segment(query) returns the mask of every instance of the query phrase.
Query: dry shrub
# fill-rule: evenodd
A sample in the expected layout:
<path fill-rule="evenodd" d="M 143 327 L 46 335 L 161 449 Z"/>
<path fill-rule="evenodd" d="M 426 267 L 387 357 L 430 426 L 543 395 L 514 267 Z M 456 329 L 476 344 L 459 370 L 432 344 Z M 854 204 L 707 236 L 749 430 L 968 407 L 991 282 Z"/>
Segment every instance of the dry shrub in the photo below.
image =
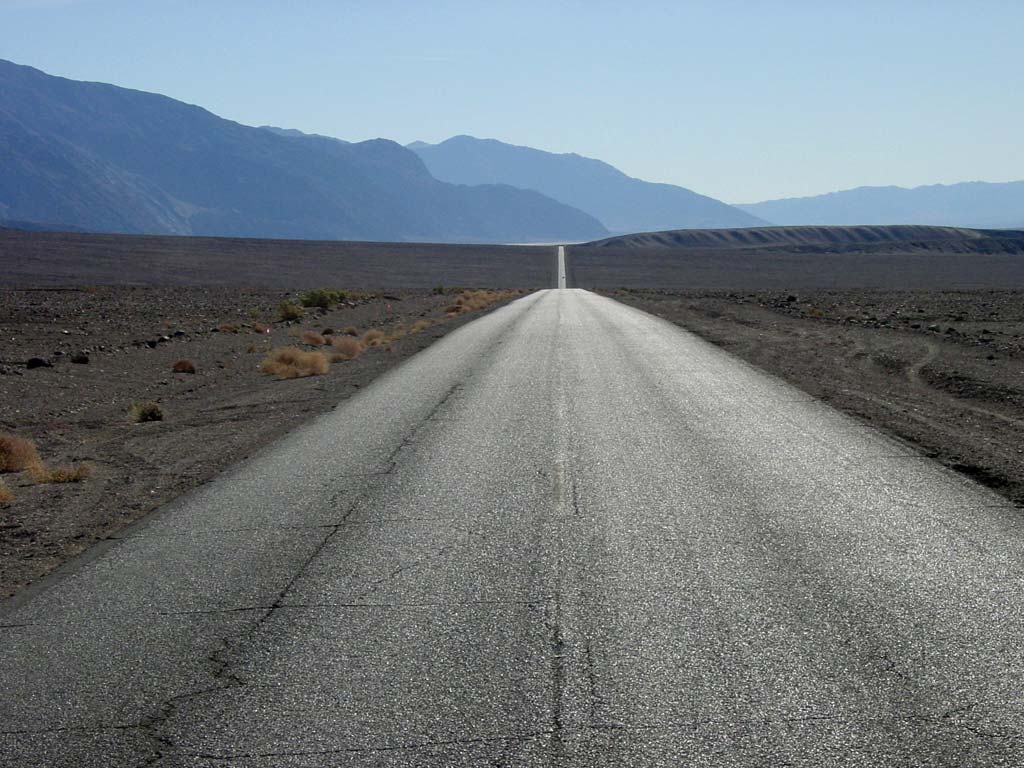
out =
<path fill-rule="evenodd" d="M 385 338 L 385 334 L 381 331 L 377 329 L 372 329 L 363 334 L 362 339 L 362 345 L 365 347 L 377 347 L 383 345 Z"/>
<path fill-rule="evenodd" d="M 389 341 L 396 341 L 401 339 L 408 335 L 408 332 L 404 324 L 400 324 L 389 330 L 388 337 Z"/>
<path fill-rule="evenodd" d="M 280 347 L 272 350 L 260 365 L 260 370 L 264 373 L 275 376 L 280 380 L 298 378 L 326 374 L 329 368 L 328 358 L 322 352 L 307 352 L 294 347 Z"/>
<path fill-rule="evenodd" d="M 138 423 L 159 421 L 163 421 L 164 415 L 161 407 L 157 402 L 135 402 L 130 409 L 130 415 L 133 422 Z"/>
<path fill-rule="evenodd" d="M 322 329 L 321 333 L 323 336 L 327 336 L 334 335 L 335 332 L 333 328 L 329 327 L 327 327 Z"/>
<path fill-rule="evenodd" d="M 269 334 L 271 331 L 271 327 L 261 322 L 256 321 L 252 323 L 252 329 L 255 333 L 262 334 Z"/>
<path fill-rule="evenodd" d="M 301 319 L 304 314 L 303 308 L 293 302 L 285 300 L 280 303 L 278 309 L 278 320 L 285 322 Z"/>
<path fill-rule="evenodd" d="M 197 370 L 195 364 L 191 360 L 185 359 L 181 359 L 174 362 L 171 367 L 172 371 L 176 373 L 180 373 L 195 374 Z"/>
<path fill-rule="evenodd" d="M 4 483 L 0 482 L 0 504 L 4 504 L 8 503 L 13 500 L 13 495 Z"/>
<path fill-rule="evenodd" d="M 303 307 L 315 307 L 325 309 L 331 309 L 334 305 L 345 301 L 347 297 L 346 291 L 318 288 L 307 292 L 300 297 L 300 302 Z"/>
<path fill-rule="evenodd" d="M 353 326 L 348 326 L 342 330 L 343 334 L 354 337 L 359 337 L 359 332 L 357 328 Z"/>
<path fill-rule="evenodd" d="M 301 340 L 308 345 L 318 347 L 326 345 L 326 341 L 323 335 L 311 330 L 306 330 L 301 333 Z"/>
<path fill-rule="evenodd" d="M 410 327 L 409 333 L 413 334 L 418 333 L 431 327 L 432 323 L 428 320 L 422 319 L 417 321 Z"/>
<path fill-rule="evenodd" d="M 462 313 L 481 310 L 497 302 L 513 298 L 520 294 L 516 291 L 511 290 L 503 291 L 477 290 L 469 290 L 462 292 L 453 305 L 446 306 L 445 311 L 448 316 L 454 316 Z"/>
<path fill-rule="evenodd" d="M 35 444 L 31 441 L 6 432 L 0 432 L 0 472 L 18 472 L 42 465 Z"/>
<path fill-rule="evenodd" d="M 80 482 L 90 476 L 92 469 L 88 464 L 80 464 L 76 466 L 65 465 L 52 469 L 48 469 L 41 465 L 32 469 L 31 474 L 32 480 L 39 484 Z"/>
<path fill-rule="evenodd" d="M 333 338 L 331 342 L 336 357 L 342 360 L 350 360 L 358 357 L 362 350 L 362 344 L 356 339 L 349 336 L 339 336 Z"/>
<path fill-rule="evenodd" d="M 218 326 L 218 331 L 222 333 L 237 333 L 240 331 L 238 325 L 225 323 Z"/>

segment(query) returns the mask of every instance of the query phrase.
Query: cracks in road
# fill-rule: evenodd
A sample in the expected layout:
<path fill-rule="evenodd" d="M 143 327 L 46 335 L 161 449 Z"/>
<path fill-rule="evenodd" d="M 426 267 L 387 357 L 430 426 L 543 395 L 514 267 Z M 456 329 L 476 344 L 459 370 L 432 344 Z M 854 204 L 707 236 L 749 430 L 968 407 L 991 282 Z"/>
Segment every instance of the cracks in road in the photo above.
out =
<path fill-rule="evenodd" d="M 561 746 L 562 734 L 565 725 L 563 719 L 563 703 L 566 691 L 567 659 L 567 651 L 562 633 L 561 606 L 560 594 L 556 593 L 553 600 L 545 608 L 545 617 L 544 622 L 551 635 L 552 669 L 552 720 L 554 741 Z"/>
<path fill-rule="evenodd" d="M 580 501 L 578 484 L 573 480 L 570 484 L 570 501 L 573 512 L 576 517 L 582 517 L 584 513 Z"/>
<path fill-rule="evenodd" d="M 437 414 L 444 409 L 453 397 L 465 387 L 465 381 L 458 381 L 446 390 L 439 400 L 434 404 L 428 412 L 407 434 L 402 436 L 398 444 L 383 461 L 385 469 L 371 474 L 375 477 L 386 477 L 394 474 L 397 469 L 399 457 L 403 451 L 415 445 L 417 435 L 429 424 L 444 420 L 436 419 Z"/>
<path fill-rule="evenodd" d="M 322 603 L 283 603 L 272 605 L 171 612 L 161 612 L 156 615 L 171 617 L 178 616 L 211 615 L 276 610 L 335 610 L 368 609 L 382 610 L 408 608 L 491 606 L 513 606 L 534 607 L 546 605 L 547 601 L 543 599 L 535 600 L 491 600 L 457 601 L 453 600 L 410 602 L 384 602 L 380 603 L 366 602 Z"/>
<path fill-rule="evenodd" d="M 215 684 L 167 698 L 156 707 L 153 713 L 132 727 L 141 730 L 151 743 L 155 756 L 140 764 L 140 768 L 151 765 L 170 755 L 186 755 L 175 744 L 172 738 L 161 731 L 186 704 L 200 698 L 246 685 L 246 681 L 231 671 L 232 665 L 231 654 L 259 631 L 278 611 L 306 606 L 286 603 L 285 598 L 330 543 L 349 524 L 349 519 L 369 498 L 371 490 L 347 488 L 330 494 L 327 503 L 332 506 L 340 505 L 348 494 L 356 494 L 338 521 L 328 524 L 299 527 L 325 531 L 324 536 L 299 566 L 271 604 L 265 606 L 219 609 L 206 612 L 168 612 L 163 615 L 187 615 L 197 613 L 236 613 L 255 610 L 261 613 L 250 626 L 236 635 L 220 639 L 219 646 L 206 656 L 205 661 L 211 665 L 209 677 Z M 437 420 L 437 416 L 463 387 L 466 382 L 458 381 L 446 390 L 440 398 L 384 459 L 385 470 L 359 476 L 377 478 L 393 475 L 399 466 L 401 453 L 415 444 L 417 435 L 429 424 Z M 359 600 L 376 592 L 393 579 L 454 547 L 450 545 L 414 562 L 403 564 L 372 584 L 355 598 Z M 338 480 L 347 481 L 351 476 L 338 476 Z"/>
<path fill-rule="evenodd" d="M 373 581 L 355 596 L 355 600 L 360 600 L 377 592 L 389 583 L 406 572 L 416 569 L 445 554 L 454 549 L 456 545 L 452 544 L 440 548 L 421 558 L 400 565 L 381 578 Z"/>
<path fill-rule="evenodd" d="M 523 742 L 551 736 L 551 731 L 542 730 L 518 734 L 504 734 L 475 737 L 428 740 L 416 743 L 359 747 L 345 747 L 317 750 L 282 750 L 266 752 L 237 753 L 226 755 L 198 752 L 180 752 L 182 756 L 221 762 L 230 762 L 238 760 L 289 757 L 306 757 L 348 754 L 411 751 L 442 748 L 452 746 L 467 746 L 513 742 Z"/>
<path fill-rule="evenodd" d="M 141 722 L 139 727 L 151 742 L 156 754 L 154 758 L 141 764 L 140 768 L 154 764 L 167 755 L 179 753 L 172 739 L 160 733 L 160 729 L 170 721 L 186 702 L 230 689 L 244 687 L 246 681 L 231 672 L 232 662 L 229 657 L 234 648 L 256 633 L 284 604 L 285 597 L 310 566 L 342 528 L 345 519 L 355 511 L 358 502 L 353 501 L 338 524 L 328 527 L 327 533 L 299 567 L 285 586 L 281 589 L 273 603 L 264 610 L 251 626 L 234 638 L 221 638 L 220 646 L 207 655 L 206 661 L 213 666 L 209 676 L 216 684 L 204 688 L 173 696 L 162 702 L 153 714 Z"/>

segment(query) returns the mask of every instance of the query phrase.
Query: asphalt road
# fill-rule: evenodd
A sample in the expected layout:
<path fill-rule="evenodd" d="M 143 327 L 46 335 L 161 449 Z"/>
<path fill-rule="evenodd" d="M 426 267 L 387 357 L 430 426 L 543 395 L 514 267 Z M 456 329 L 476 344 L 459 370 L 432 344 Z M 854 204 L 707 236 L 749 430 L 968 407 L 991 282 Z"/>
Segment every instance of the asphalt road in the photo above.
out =
<path fill-rule="evenodd" d="M 457 330 L 318 421 L 160 512 L 0 612 L 0 763 L 5 766 L 465 766 L 1020 766 L 1024 761 L 1023 526 L 1019 510 L 987 491 L 671 325 L 586 291 L 552 290 L 531 295 Z"/>

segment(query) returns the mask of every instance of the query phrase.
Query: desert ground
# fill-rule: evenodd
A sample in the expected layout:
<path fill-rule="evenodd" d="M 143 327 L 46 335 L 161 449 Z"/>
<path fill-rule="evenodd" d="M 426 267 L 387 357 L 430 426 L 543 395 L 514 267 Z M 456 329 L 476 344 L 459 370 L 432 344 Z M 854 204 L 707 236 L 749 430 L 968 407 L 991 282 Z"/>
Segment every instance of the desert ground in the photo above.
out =
<path fill-rule="evenodd" d="M 1024 232 L 975 230 L 929 227 L 785 227 L 730 230 L 706 230 L 640 234 L 569 247 L 570 284 L 583 288 L 661 288 L 681 290 L 762 290 L 897 288 L 923 290 L 1024 288 Z"/>
<path fill-rule="evenodd" d="M 553 284 L 555 248 L 233 240 L 0 231 L 0 431 L 35 443 L 38 467 L 0 474 L 11 500 L 0 503 L 0 596 L 13 594 L 97 542 L 113 536 L 157 506 L 197 486 L 315 415 L 330 409 L 438 337 L 527 291 Z M 920 451 L 1020 502 L 1024 501 L 1024 239 L 1017 233 L 945 235 L 922 239 L 921 232 L 841 233 L 796 233 L 774 243 L 751 231 L 698 236 L 622 239 L 569 249 L 570 284 L 603 292 L 680 325 L 844 410 L 917 446 Z M 284 379 L 260 370 L 272 350 L 283 346 L 326 355 L 318 375 Z M 345 289 L 328 308 L 308 307 L 301 318 L 282 318 L 281 306 L 316 288 Z M 132 406 L 153 402 L 162 419 L 138 422 Z M 340 338 L 363 341 L 359 356 L 342 360 L 346 344 Z"/>
<path fill-rule="evenodd" d="M 805 227 L 667 232 L 618 237 L 570 249 L 571 273 L 576 286 L 590 287 L 677 324 L 783 378 L 836 407 L 917 446 L 922 453 L 997 490 L 1019 504 L 1024 498 L 1024 232 L 910 227 Z"/>
<path fill-rule="evenodd" d="M 104 285 L 252 286 L 290 290 L 337 286 L 366 291 L 425 290 L 437 285 L 500 288 L 544 287 L 552 284 L 554 268 L 551 246 L 443 245 L 403 243 L 267 240 L 254 239 L 29 232 L 0 228 L 0 287 L 27 287 Z"/>
<path fill-rule="evenodd" d="M 162 238 L 0 231 L 0 432 L 33 442 L 44 469 L 2 472 L 0 482 L 11 500 L 0 504 L 0 596 L 11 595 L 95 543 L 114 536 L 150 510 L 200 484 L 314 416 L 331 409 L 377 377 L 448 332 L 522 293 L 507 286 L 548 286 L 554 267 L 554 249 Z M 287 379 L 259 370 L 272 349 L 284 347 L 325 355 L 326 373 Z M 325 307 L 305 307 L 300 319 L 281 319 L 281 301 L 299 305 L 303 294 L 314 288 L 347 289 L 346 297 Z M 162 420 L 136 422 L 132 406 L 153 402 L 159 406 Z M 363 347 L 356 358 L 346 359 L 354 341 Z M 46 365 L 26 366 L 35 357 Z M 476 290 L 489 283 L 499 290 Z"/>
<path fill-rule="evenodd" d="M 887 290 L 869 289 L 736 292 L 623 289 L 608 292 L 612 297 L 680 325 L 765 370 L 775 374 L 828 403 L 918 447 L 920 452 L 1006 495 L 1017 504 L 1024 502 L 1024 290 Z"/>

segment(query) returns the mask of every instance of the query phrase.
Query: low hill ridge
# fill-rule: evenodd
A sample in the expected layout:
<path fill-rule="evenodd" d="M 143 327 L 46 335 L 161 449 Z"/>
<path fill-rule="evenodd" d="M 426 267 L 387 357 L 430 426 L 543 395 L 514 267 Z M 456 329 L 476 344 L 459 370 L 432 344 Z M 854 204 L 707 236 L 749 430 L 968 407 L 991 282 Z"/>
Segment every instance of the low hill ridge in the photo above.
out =
<path fill-rule="evenodd" d="M 1003 237 L 1017 239 L 1024 238 L 1024 232 L 1005 230 L 981 230 L 962 228 L 913 225 L 896 225 L 892 226 L 850 226 L 846 227 L 816 226 L 768 227 L 731 229 L 685 230 L 653 232 L 608 238 L 584 244 L 588 247 L 630 248 L 736 248 L 849 246 L 940 241 L 969 241 Z"/>

